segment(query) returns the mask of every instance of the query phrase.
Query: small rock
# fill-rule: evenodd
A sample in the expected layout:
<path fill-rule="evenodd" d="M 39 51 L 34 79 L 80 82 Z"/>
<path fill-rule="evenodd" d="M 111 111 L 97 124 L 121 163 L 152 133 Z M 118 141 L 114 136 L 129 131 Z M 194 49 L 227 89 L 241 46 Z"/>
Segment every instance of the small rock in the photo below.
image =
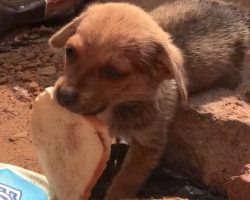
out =
<path fill-rule="evenodd" d="M 36 33 L 40 35 L 40 36 L 43 35 L 51 35 L 49 34 L 53 33 L 53 29 L 49 27 L 47 27 L 43 25 L 37 28 L 35 28 L 31 31 L 34 33 Z"/>
<path fill-rule="evenodd" d="M 191 199 L 191 198 L 195 198 L 202 199 L 202 197 L 206 196 L 206 194 L 207 192 L 198 188 L 195 187 L 191 185 L 186 185 L 186 186 L 182 188 L 182 189 L 177 192 L 178 196 L 183 196 L 187 197 Z"/>
<path fill-rule="evenodd" d="M 30 93 L 31 92 L 34 92 L 39 90 L 39 86 L 38 83 L 37 83 L 33 81 L 31 82 L 28 84 Z"/>
<path fill-rule="evenodd" d="M 201 196 L 205 194 L 207 192 L 202 190 L 201 190 L 198 188 L 196 188 L 190 185 L 186 186 L 184 188 L 190 195 L 195 196 Z"/>
<path fill-rule="evenodd" d="M 7 77 L 1 77 L 0 80 L 0 85 L 2 85 L 8 83 L 8 81 L 9 81 Z"/>
<path fill-rule="evenodd" d="M 53 66 L 49 66 L 42 68 L 38 69 L 38 73 L 39 75 L 48 76 L 56 74 L 56 68 Z"/>
<path fill-rule="evenodd" d="M 38 34 L 32 33 L 34 34 L 29 34 L 28 37 L 30 40 L 34 40 L 39 38 L 42 37 Z"/>
<path fill-rule="evenodd" d="M 29 100 L 30 96 L 27 90 L 19 86 L 16 86 L 13 88 L 16 93 L 18 98 L 21 100 L 25 99 L 23 100 Z"/>
<path fill-rule="evenodd" d="M 250 174 L 250 164 L 249 164 L 245 165 L 245 166 L 242 171 L 242 173 L 246 174 Z"/>

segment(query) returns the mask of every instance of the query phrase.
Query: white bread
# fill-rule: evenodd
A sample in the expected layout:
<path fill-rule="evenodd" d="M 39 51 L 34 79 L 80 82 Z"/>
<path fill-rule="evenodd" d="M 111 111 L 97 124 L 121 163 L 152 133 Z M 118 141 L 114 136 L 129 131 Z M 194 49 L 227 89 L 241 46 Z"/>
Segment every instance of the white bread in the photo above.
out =
<path fill-rule="evenodd" d="M 107 160 L 109 159 L 111 143 L 111 139 L 108 133 L 107 128 L 101 121 L 94 117 L 83 117 L 71 112 L 57 104 L 57 103 L 53 96 L 53 88 L 46 88 L 45 92 L 38 96 L 33 104 L 32 121 L 32 133 L 33 141 L 38 157 L 40 164 L 44 171 L 53 192 L 58 200 L 84 200 L 89 198 L 92 187 L 93 187 L 105 168 Z"/>

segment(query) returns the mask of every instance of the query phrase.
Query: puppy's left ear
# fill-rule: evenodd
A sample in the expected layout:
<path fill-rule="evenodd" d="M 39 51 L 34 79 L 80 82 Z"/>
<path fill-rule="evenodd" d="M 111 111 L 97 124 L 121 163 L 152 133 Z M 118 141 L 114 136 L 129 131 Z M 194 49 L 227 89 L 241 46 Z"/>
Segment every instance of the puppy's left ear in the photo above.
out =
<path fill-rule="evenodd" d="M 66 42 L 69 38 L 70 37 L 75 34 L 76 31 L 78 27 L 85 15 L 85 13 L 82 13 L 82 14 L 74 19 L 69 23 L 63 27 L 57 32 L 53 35 L 52 36 L 49 40 L 49 44 L 51 48 L 55 49 L 59 49 L 63 48 Z"/>
<path fill-rule="evenodd" d="M 173 43 L 169 41 L 162 44 L 163 43 L 157 43 L 157 45 L 162 50 L 158 51 L 158 56 L 156 65 L 161 68 L 165 68 L 166 76 L 167 77 L 171 76 L 171 78 L 174 78 L 177 84 L 180 96 L 183 104 L 187 103 L 188 96 L 187 89 L 187 83 L 185 71 L 183 65 L 184 61 L 182 55 L 180 51 Z"/>

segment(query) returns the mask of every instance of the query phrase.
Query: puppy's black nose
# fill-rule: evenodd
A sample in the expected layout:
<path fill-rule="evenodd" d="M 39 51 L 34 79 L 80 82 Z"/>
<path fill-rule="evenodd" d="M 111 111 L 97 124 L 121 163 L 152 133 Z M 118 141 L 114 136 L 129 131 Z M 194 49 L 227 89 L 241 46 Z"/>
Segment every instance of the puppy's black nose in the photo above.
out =
<path fill-rule="evenodd" d="M 56 93 L 56 97 L 58 102 L 63 106 L 67 107 L 73 105 L 77 100 L 79 96 L 79 93 L 74 89 L 70 87 L 64 87 L 66 88 L 58 87 Z"/>

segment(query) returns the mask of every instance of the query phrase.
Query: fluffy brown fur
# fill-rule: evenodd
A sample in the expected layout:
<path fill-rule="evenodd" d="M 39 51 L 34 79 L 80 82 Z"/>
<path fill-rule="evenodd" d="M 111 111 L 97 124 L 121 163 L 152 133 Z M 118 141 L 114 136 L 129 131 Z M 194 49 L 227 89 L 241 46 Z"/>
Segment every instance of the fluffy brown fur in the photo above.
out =
<path fill-rule="evenodd" d="M 199 90 L 213 86 L 219 86 L 233 89 L 237 87 L 241 81 L 240 69 L 243 67 L 244 57 L 248 42 L 250 22 L 248 13 L 241 10 L 232 3 L 228 3 L 218 0 L 189 0 L 187 1 L 179 1 L 161 6 L 151 12 L 153 17 L 164 30 L 170 33 L 176 45 L 181 49 L 184 56 L 185 63 L 184 64 L 189 82 L 188 88 L 190 92 Z"/>
<path fill-rule="evenodd" d="M 233 88 L 239 83 L 239 70 L 244 54 L 247 37 L 249 33 L 246 15 L 230 4 L 215 0 L 208 1 L 202 0 L 187 0 L 164 5 L 148 14 L 138 7 L 124 3 L 117 3 L 95 4 L 90 6 L 78 17 L 55 34 L 49 41 L 52 48 L 65 48 L 65 68 L 63 76 L 56 83 L 56 93 L 59 103 L 74 112 L 86 115 L 90 114 L 99 115 L 109 126 L 111 134 L 128 138 L 131 145 L 122 168 L 114 180 L 106 196 L 106 200 L 116 200 L 127 197 L 134 197 L 150 173 L 151 169 L 157 165 L 163 153 L 167 140 L 167 132 L 168 126 L 173 117 L 180 98 L 185 103 L 187 99 L 187 87 L 191 92 L 211 87 L 215 85 L 220 85 Z"/>

